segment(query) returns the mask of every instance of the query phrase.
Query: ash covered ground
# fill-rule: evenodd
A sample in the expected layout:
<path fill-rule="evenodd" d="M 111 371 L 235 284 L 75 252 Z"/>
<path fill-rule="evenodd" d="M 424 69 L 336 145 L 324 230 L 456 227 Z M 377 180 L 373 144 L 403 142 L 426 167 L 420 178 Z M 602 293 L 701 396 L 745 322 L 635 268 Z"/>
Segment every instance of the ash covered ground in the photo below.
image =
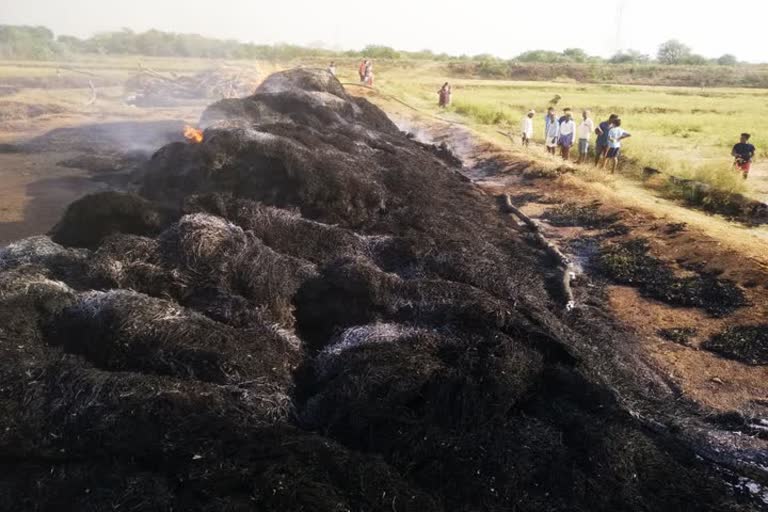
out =
<path fill-rule="evenodd" d="M 461 175 L 461 165 L 448 151 L 410 139 L 366 99 L 352 98 L 326 71 L 294 70 L 270 76 L 252 97 L 217 102 L 203 114 L 204 144 L 169 143 L 131 178 L 141 186 L 136 194 L 108 192 L 74 202 L 50 236 L 18 241 L 0 252 L 0 510 L 371 511 L 758 511 L 759 504 L 736 492 L 720 469 L 701 457 L 700 433 L 716 428 L 694 407 L 675 401 L 676 392 L 634 353 L 632 336 L 614 325 L 596 298 L 564 313 L 554 265 L 498 207 Z"/>

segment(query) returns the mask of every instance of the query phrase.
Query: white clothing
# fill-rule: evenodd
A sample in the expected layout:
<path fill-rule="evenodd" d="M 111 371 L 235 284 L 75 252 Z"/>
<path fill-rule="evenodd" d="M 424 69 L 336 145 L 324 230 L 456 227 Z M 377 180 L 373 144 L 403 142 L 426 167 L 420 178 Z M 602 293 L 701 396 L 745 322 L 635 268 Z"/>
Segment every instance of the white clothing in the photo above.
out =
<path fill-rule="evenodd" d="M 546 147 L 556 147 L 558 139 L 560 135 L 560 126 L 556 119 L 548 124 L 545 136 L 546 142 Z"/>
<path fill-rule="evenodd" d="M 578 131 L 579 139 L 585 139 L 589 140 L 595 128 L 594 121 L 588 117 L 587 119 L 582 121 L 582 122 L 579 126 Z"/>
<path fill-rule="evenodd" d="M 528 139 L 532 139 L 534 132 L 534 128 L 533 119 L 527 116 L 522 120 L 522 126 L 521 130 L 523 135 Z"/>
<path fill-rule="evenodd" d="M 574 120 L 567 120 L 560 123 L 560 127 L 559 136 L 568 136 L 572 134 L 576 131 L 576 126 Z"/>

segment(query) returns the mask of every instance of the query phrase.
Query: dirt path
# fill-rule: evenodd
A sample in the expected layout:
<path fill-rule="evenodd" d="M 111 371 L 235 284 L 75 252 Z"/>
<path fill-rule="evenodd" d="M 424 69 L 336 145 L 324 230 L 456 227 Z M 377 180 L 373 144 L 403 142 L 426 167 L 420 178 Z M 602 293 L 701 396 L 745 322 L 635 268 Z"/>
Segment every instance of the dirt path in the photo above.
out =
<path fill-rule="evenodd" d="M 575 289 L 577 296 L 586 301 L 590 295 L 602 294 L 613 316 L 638 336 L 648 360 L 679 389 L 681 398 L 690 400 L 713 413 L 737 411 L 758 424 L 768 418 L 768 366 L 748 364 L 719 356 L 700 347 L 704 341 L 731 326 L 768 324 L 768 262 L 765 251 L 765 229 L 750 229 L 657 199 L 646 197 L 622 180 L 613 188 L 567 176 L 559 178 L 541 177 L 529 161 L 521 160 L 519 155 L 480 138 L 461 127 L 427 120 L 399 111 L 402 126 L 423 140 L 447 145 L 465 162 L 468 176 L 489 195 L 510 194 L 516 206 L 539 223 L 545 236 L 580 263 L 584 272 Z M 721 317 L 714 316 L 699 308 L 674 306 L 645 296 L 634 286 L 617 285 L 595 273 L 593 250 L 573 250 L 605 234 L 588 226 L 552 226 L 544 217 L 553 206 L 569 203 L 581 207 L 598 203 L 600 215 L 616 217 L 623 233 L 609 237 L 610 245 L 640 238 L 650 240 L 650 254 L 681 276 L 710 274 L 734 282 L 749 304 Z M 684 343 L 671 341 L 659 335 L 664 328 L 694 332 Z"/>

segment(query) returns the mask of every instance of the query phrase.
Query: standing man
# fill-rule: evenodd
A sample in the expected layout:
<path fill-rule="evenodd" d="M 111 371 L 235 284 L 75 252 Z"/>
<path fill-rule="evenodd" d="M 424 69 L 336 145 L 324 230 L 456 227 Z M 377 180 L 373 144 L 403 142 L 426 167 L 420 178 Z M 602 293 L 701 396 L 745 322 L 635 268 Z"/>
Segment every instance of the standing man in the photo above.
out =
<path fill-rule="evenodd" d="M 448 106 L 448 93 L 449 83 L 445 82 L 438 92 L 438 107 L 444 108 Z"/>
<path fill-rule="evenodd" d="M 545 117 L 545 130 L 544 134 L 545 140 L 547 137 L 547 133 L 548 135 L 549 131 L 551 120 L 555 118 L 555 108 L 551 106 L 547 109 L 547 113 Z"/>
<path fill-rule="evenodd" d="M 548 112 L 545 124 L 546 128 L 545 139 L 545 143 L 548 153 L 555 155 L 560 133 L 560 124 L 559 124 L 553 107 Z"/>
<path fill-rule="evenodd" d="M 571 109 L 565 109 L 564 115 L 560 119 L 558 144 L 561 149 L 561 155 L 564 160 L 569 160 L 570 152 L 573 145 L 576 131 L 576 125 L 571 113 Z"/>
<path fill-rule="evenodd" d="M 734 168 L 739 170 L 742 174 L 744 179 L 747 179 L 751 167 L 751 163 L 756 151 L 756 147 L 748 142 L 751 137 L 750 133 L 741 133 L 740 142 L 733 146 L 732 155 L 735 159 L 734 164 Z"/>
<path fill-rule="evenodd" d="M 578 128 L 579 142 L 579 158 L 578 162 L 581 164 L 586 163 L 588 157 L 589 143 L 592 132 L 595 131 L 595 126 L 593 121 L 590 117 L 590 113 L 588 110 L 584 110 L 582 114 L 583 119 Z"/>
<path fill-rule="evenodd" d="M 521 128 L 522 136 L 522 144 L 524 147 L 528 147 L 531 139 L 532 139 L 534 131 L 534 126 L 533 119 L 535 115 L 535 111 L 531 109 L 523 119 Z"/>
<path fill-rule="evenodd" d="M 621 119 L 616 118 L 612 123 L 613 127 L 608 131 L 608 143 L 609 147 L 606 160 L 604 162 L 604 167 L 607 160 L 612 160 L 612 165 L 611 174 L 614 174 L 617 168 L 622 144 L 621 141 L 631 136 L 630 134 L 621 128 Z"/>
<path fill-rule="evenodd" d="M 599 166 L 601 159 L 605 158 L 609 149 L 608 136 L 609 132 L 612 127 L 613 123 L 619 116 L 615 114 L 611 114 L 608 120 L 601 122 L 595 130 L 597 136 L 596 145 L 596 151 L 595 166 Z"/>
<path fill-rule="evenodd" d="M 366 82 L 365 81 L 365 73 L 367 66 L 368 62 L 367 59 L 363 59 L 360 64 L 358 69 L 360 81 L 362 83 Z"/>
<path fill-rule="evenodd" d="M 328 71 L 331 75 L 335 77 L 336 75 L 336 66 L 334 61 L 331 61 L 328 67 Z"/>

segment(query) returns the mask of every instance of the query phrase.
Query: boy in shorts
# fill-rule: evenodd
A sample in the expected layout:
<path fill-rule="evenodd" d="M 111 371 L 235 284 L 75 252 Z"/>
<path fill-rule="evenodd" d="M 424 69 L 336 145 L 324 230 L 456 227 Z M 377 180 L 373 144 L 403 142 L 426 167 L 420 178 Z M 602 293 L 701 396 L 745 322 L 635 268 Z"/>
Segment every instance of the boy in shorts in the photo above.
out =
<path fill-rule="evenodd" d="M 597 136 L 595 152 L 595 166 L 599 166 L 601 159 L 605 158 L 609 149 L 608 140 L 608 134 L 613 125 L 613 123 L 619 116 L 615 114 L 611 114 L 608 120 L 601 122 L 595 130 Z"/>
<path fill-rule="evenodd" d="M 734 167 L 742 173 L 744 179 L 747 179 L 751 167 L 751 163 L 756 150 L 755 146 L 748 142 L 752 135 L 745 133 L 741 134 L 740 142 L 733 147 L 732 151 L 732 155 L 735 159 L 734 163 Z"/>
<path fill-rule="evenodd" d="M 614 174 L 617 168 L 621 149 L 622 142 L 621 141 L 632 136 L 621 127 L 621 119 L 616 118 L 613 122 L 613 126 L 608 133 L 608 151 L 606 155 L 606 159 L 603 164 L 605 166 L 606 161 L 611 160 L 612 164 L 611 174 Z"/>

